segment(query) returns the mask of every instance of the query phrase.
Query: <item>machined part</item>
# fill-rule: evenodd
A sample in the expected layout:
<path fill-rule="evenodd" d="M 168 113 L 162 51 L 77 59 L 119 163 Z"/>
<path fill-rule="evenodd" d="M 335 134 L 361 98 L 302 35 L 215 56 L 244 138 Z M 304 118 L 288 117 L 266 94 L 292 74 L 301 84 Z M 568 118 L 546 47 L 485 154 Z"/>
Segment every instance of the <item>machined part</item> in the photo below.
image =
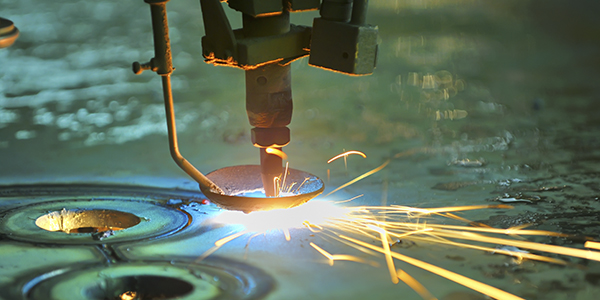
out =
<path fill-rule="evenodd" d="M 246 70 L 276 62 L 285 64 L 309 54 L 311 27 L 289 25 L 289 13 L 286 9 L 275 14 L 269 14 L 259 17 L 251 13 L 243 13 L 243 28 L 232 30 L 222 6 L 218 0 L 201 0 L 201 4 L 205 30 L 205 35 L 202 40 L 203 55 L 207 63 L 237 67 Z M 307 6 L 315 6 L 312 0 Z M 262 2 L 260 1 L 245 1 L 241 2 Z M 282 1 L 277 1 L 280 6 Z"/>
<path fill-rule="evenodd" d="M 219 0 L 200 0 L 202 14 L 205 32 L 205 36 L 202 37 L 203 56 L 208 60 L 216 60 L 221 61 L 224 63 L 235 60 L 234 56 L 237 52 L 237 42 L 229 22 L 226 16 L 222 6 Z"/>
<path fill-rule="evenodd" d="M 153 33 L 154 40 L 155 56 L 152 60 L 152 65 L 156 70 L 157 74 L 162 75 L 167 75 L 172 73 L 173 69 L 168 26 L 166 3 L 170 0 L 145 0 L 146 3 L 150 4 Z"/>
<path fill-rule="evenodd" d="M 309 63 L 310 65 L 351 75 L 368 75 L 372 73 L 376 65 L 378 48 L 377 42 L 378 36 L 378 27 L 365 24 L 368 4 L 368 0 L 324 0 L 320 12 L 321 18 L 314 18 Z"/>
<path fill-rule="evenodd" d="M 365 25 L 358 25 L 347 23 L 328 20 L 321 18 L 315 18 L 313 25 L 313 32 L 309 62 L 310 65 L 344 73 L 351 75 L 368 75 L 372 73 L 376 64 L 378 48 L 377 42 L 378 36 L 378 30 L 377 26 Z"/>
<path fill-rule="evenodd" d="M 320 5 L 320 0 L 287 0 L 285 4 L 287 6 L 286 9 L 291 12 L 298 12 L 315 10 L 319 9 Z"/>
<path fill-rule="evenodd" d="M 291 89 L 291 70 L 290 65 L 285 66 L 281 66 L 277 64 L 270 64 L 255 69 L 246 71 L 246 110 L 251 125 L 259 128 L 262 134 L 258 136 L 260 144 L 268 144 L 267 137 L 276 141 L 289 142 L 289 131 L 281 130 L 270 130 L 273 128 L 281 128 L 287 126 L 291 121 L 292 111 L 293 107 Z M 260 157 L 261 171 L 261 176 L 266 196 L 269 197 L 274 197 L 278 196 L 278 191 L 275 184 L 275 178 L 281 176 L 282 172 L 282 158 L 276 155 L 267 153 L 265 148 L 259 148 Z"/>
<path fill-rule="evenodd" d="M 322 18 L 329 20 L 341 22 L 347 22 L 351 19 L 352 4 L 352 0 L 323 0 L 320 10 L 320 14 Z"/>
<path fill-rule="evenodd" d="M 259 148 L 276 147 L 280 148 L 286 146 L 290 141 L 290 131 L 288 127 L 282 127 L 260 128 L 256 127 L 251 129 L 251 140 L 254 146 Z"/>
<path fill-rule="evenodd" d="M 368 0 L 353 0 L 352 13 L 350 23 L 353 24 L 357 25 L 361 25 L 365 24 L 366 20 L 367 11 L 368 5 Z"/>
<path fill-rule="evenodd" d="M 0 48 L 5 48 L 10 46 L 15 42 L 19 35 L 19 30 L 15 27 L 13 22 L 7 19 L 1 18 L 0 19 Z"/>
<path fill-rule="evenodd" d="M 282 0 L 261 0 L 257 1 L 253 0 L 228 0 L 228 5 L 233 9 L 254 17 L 258 17 L 269 16 L 282 13 L 283 9 L 284 9 Z"/>
<path fill-rule="evenodd" d="M 274 127 L 284 127 L 290 124 L 292 116 L 293 105 L 292 101 L 291 82 L 291 65 L 282 66 L 277 64 L 269 64 L 258 68 L 246 71 L 246 109 L 250 124 L 255 127 L 265 128 Z"/>
<path fill-rule="evenodd" d="M 271 63 L 251 70 L 246 70 L 246 110 L 251 125 L 260 128 L 272 128 L 285 127 L 290 123 L 293 109 L 291 87 L 291 66 Z M 284 34 L 290 31 L 289 12 L 280 15 L 257 18 L 249 16 L 244 16 L 243 29 L 244 35 L 251 38 L 262 38 Z M 266 152 L 266 148 L 259 148 L 261 178 L 266 197 L 279 197 L 279 191 L 275 180 L 282 175 L 282 158 Z M 278 134 L 277 130 L 272 133 Z"/>
<path fill-rule="evenodd" d="M 306 26 L 291 25 L 289 32 L 275 36 L 259 37 L 253 37 L 247 38 L 241 35 L 242 28 L 234 31 L 237 37 L 237 54 L 233 62 L 228 62 L 229 65 L 247 70 L 263 65 L 276 62 L 282 65 L 288 64 L 293 61 L 309 55 L 311 28 Z"/>
<path fill-rule="evenodd" d="M 290 14 L 286 11 L 279 13 L 281 14 L 265 17 L 258 17 L 247 14 L 242 14 L 242 32 L 245 37 L 261 37 L 274 36 L 287 33 L 290 29 Z"/>

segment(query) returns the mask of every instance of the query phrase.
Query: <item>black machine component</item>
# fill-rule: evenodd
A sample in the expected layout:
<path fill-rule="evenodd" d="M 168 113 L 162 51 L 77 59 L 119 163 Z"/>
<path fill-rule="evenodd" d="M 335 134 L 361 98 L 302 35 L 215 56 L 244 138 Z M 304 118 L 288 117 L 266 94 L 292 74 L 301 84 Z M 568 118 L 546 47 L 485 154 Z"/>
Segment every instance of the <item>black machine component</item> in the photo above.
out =
<path fill-rule="evenodd" d="M 252 130 L 252 144 L 259 148 L 261 180 L 267 197 L 280 197 L 276 181 L 283 175 L 282 158 L 268 149 L 280 150 L 290 142 L 290 132 L 287 126 L 291 123 L 292 111 L 291 73 L 290 62 L 310 54 L 309 64 L 319 67 L 352 75 L 369 75 L 375 67 L 377 50 L 377 27 L 365 24 L 367 0 L 313 0 L 228 0 L 228 6 L 242 13 L 243 28 L 232 30 L 220 0 L 200 0 L 206 36 L 202 38 L 203 55 L 207 63 L 237 67 L 243 69 L 246 75 L 246 110 Z M 155 56 L 147 63 L 134 62 L 133 73 L 140 74 L 145 70 L 152 70 L 162 77 L 171 155 L 180 167 L 200 184 L 201 189 L 218 200 L 218 195 L 229 195 L 182 157 L 178 149 L 170 79 L 173 68 L 172 64 L 166 10 L 166 0 L 144 0 L 151 8 L 155 47 Z M 313 27 L 290 25 L 290 13 L 319 9 L 322 18 L 315 18 Z M 311 192 L 311 198 L 319 194 Z M 322 187 L 314 191 L 322 192 Z"/>
<path fill-rule="evenodd" d="M 323 4 L 316 0 L 228 0 L 229 6 L 242 13 L 243 28 L 232 30 L 219 0 L 200 0 L 206 35 L 202 38 L 203 54 L 208 63 L 238 67 L 246 71 L 246 108 L 250 124 L 255 127 L 252 131 L 252 143 L 260 149 L 261 170 L 266 196 L 277 196 L 278 192 L 273 179 L 282 173 L 282 159 L 275 155 L 266 153 L 265 149 L 271 147 L 279 149 L 290 142 L 290 133 L 286 126 L 291 122 L 292 102 L 290 62 L 310 54 L 309 64 L 319 67 L 352 75 L 367 75 L 372 73 L 375 67 L 377 50 L 377 27 L 365 24 L 367 5 L 367 0 L 323 0 Z M 313 28 L 290 24 L 289 17 L 290 12 L 320 9 L 321 18 L 314 19 Z"/>

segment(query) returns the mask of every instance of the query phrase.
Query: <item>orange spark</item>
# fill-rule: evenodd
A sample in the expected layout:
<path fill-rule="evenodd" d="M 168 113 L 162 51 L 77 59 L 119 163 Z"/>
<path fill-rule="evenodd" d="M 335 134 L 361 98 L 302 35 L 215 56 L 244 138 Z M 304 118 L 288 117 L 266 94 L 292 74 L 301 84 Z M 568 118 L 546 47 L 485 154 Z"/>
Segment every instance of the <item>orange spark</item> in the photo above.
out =
<path fill-rule="evenodd" d="M 235 233 L 225 237 L 215 242 L 215 246 L 212 247 L 201 255 L 197 260 L 197 262 L 202 260 L 209 256 L 225 244 L 247 233 L 247 231 L 242 231 Z"/>
<path fill-rule="evenodd" d="M 275 155 L 283 159 L 283 160 L 287 160 L 288 159 L 287 154 L 286 154 L 282 151 L 278 149 L 271 147 L 267 147 L 265 151 L 266 153 Z"/>
<path fill-rule="evenodd" d="M 360 194 L 360 195 L 354 197 L 346 200 L 336 201 L 332 203 L 338 204 L 343 203 L 344 203 L 352 201 L 356 199 L 364 196 L 364 194 Z"/>
<path fill-rule="evenodd" d="M 584 247 L 593 249 L 598 250 L 600 250 L 600 243 L 596 242 L 588 241 L 586 241 L 584 245 Z"/>
<path fill-rule="evenodd" d="M 397 270 L 398 278 L 401 280 L 420 295 L 423 299 L 428 300 L 437 300 L 423 285 L 407 273 L 404 271 L 400 269 Z"/>
<path fill-rule="evenodd" d="M 390 160 L 389 159 L 380 166 L 372 170 L 361 175 L 347 183 L 337 188 L 333 191 L 329 193 L 324 197 L 326 197 L 342 189 L 371 175 L 378 172 L 384 168 L 389 164 Z"/>
<path fill-rule="evenodd" d="M 350 154 L 354 154 L 362 156 L 364 158 L 366 158 L 366 155 L 362 152 L 354 150 L 350 150 L 352 151 L 347 151 L 336 156 L 332 158 L 327 161 L 328 164 L 342 157 L 346 157 L 350 155 Z"/>
<path fill-rule="evenodd" d="M 398 259 L 445 278 L 458 283 L 464 286 L 496 299 L 509 300 L 524 300 L 524 299 L 499 289 L 450 271 L 434 265 L 394 252 L 390 252 L 391 256 Z M 356 239 L 342 235 L 339 236 L 344 239 L 345 239 L 369 249 L 385 254 L 385 250 L 384 249 Z"/>
<path fill-rule="evenodd" d="M 311 242 L 310 241 L 310 246 L 311 246 L 328 259 L 330 267 L 334 265 L 334 261 L 339 260 L 343 260 L 356 262 L 361 263 L 367 263 L 371 265 L 376 267 L 377 263 L 373 262 L 369 262 L 365 260 L 355 256 L 349 255 L 332 255 L 320 247 L 315 244 Z"/>
<path fill-rule="evenodd" d="M 435 234 L 438 235 L 461 239 L 471 240 L 488 243 L 511 246 L 533 250 L 570 256 L 574 257 L 578 257 L 590 260 L 600 261 L 600 252 L 598 252 L 587 250 L 570 248 L 554 245 L 542 244 L 533 242 L 512 240 L 499 238 L 489 237 L 469 232 L 458 232 L 442 230 L 434 230 Z"/>
<path fill-rule="evenodd" d="M 384 229 L 370 225 L 366 225 L 371 229 L 379 233 L 382 245 L 384 251 L 383 253 L 386 259 L 386 261 L 390 274 L 392 282 L 396 284 L 400 281 L 394 265 L 393 259 L 391 255 L 391 252 L 389 243 L 389 239 L 387 233 Z"/>

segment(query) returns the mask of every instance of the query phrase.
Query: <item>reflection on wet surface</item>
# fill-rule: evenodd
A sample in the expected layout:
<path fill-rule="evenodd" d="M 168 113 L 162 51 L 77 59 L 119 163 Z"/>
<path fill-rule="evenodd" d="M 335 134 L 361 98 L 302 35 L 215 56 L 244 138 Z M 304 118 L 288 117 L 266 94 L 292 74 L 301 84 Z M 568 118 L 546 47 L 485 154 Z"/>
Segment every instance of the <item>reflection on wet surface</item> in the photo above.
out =
<path fill-rule="evenodd" d="M 378 65 L 373 76 L 349 77 L 309 67 L 305 58 L 292 64 L 294 111 L 291 144 L 285 147 L 291 167 L 304 170 L 326 180 L 326 193 L 392 158 L 384 170 L 333 195 L 333 201 L 364 195 L 349 204 L 364 205 L 394 204 L 427 207 L 510 203 L 514 209 L 466 212 L 461 217 L 499 228 L 522 226 L 571 234 L 578 238 L 536 237 L 535 241 L 582 248 L 585 239 L 598 239 L 600 147 L 598 108 L 599 28 L 596 2 L 584 0 L 569 3 L 557 0 L 501 1 L 453 0 L 426 0 L 418 1 L 372 1 L 367 21 L 380 27 Z M 12 48 L 0 49 L 0 184 L 106 182 L 198 190 L 196 185 L 177 168 L 169 157 L 160 82 L 157 76 L 133 76 L 130 63 L 152 57 L 153 50 L 148 8 L 144 1 L 0 1 L 0 16 L 11 19 L 22 33 Z M 202 171 L 207 172 L 227 166 L 256 163 L 256 149 L 251 145 L 244 105 L 243 71 L 216 67 L 202 63 L 200 41 L 203 29 L 198 1 L 169 1 L 169 20 L 174 63 L 173 86 L 181 151 Z M 249 251 L 249 264 L 260 265 L 275 277 L 280 288 L 271 299 L 340 298 L 366 298 L 375 293 L 381 299 L 392 299 L 407 288 L 392 285 L 385 276 L 359 264 L 329 267 L 305 262 L 316 259 L 306 237 L 288 242 L 263 241 Z M 573 258 L 566 267 L 529 262 L 515 264 L 507 258 L 422 244 L 402 249 L 412 254 L 436 257 L 437 263 L 529 299 L 595 299 L 600 271 L 597 263 Z M 186 252 L 200 255 L 209 246 L 202 238 L 187 242 L 173 238 L 131 248 L 131 258 Z M 440 279 L 414 271 L 440 299 L 470 299 L 459 288 Z M 342 163 L 325 164 L 328 159 L 350 148 L 364 152 L 369 158 L 348 157 L 346 168 Z M 303 260 L 291 271 L 281 266 L 289 261 L 275 258 L 274 252 L 295 254 Z M 292 16 L 292 22 L 310 25 L 314 13 Z M 242 243 L 223 252 L 238 257 Z M 234 28 L 240 25 L 239 15 L 231 13 Z M 77 257 L 89 260 L 96 256 L 83 251 Z M 0 203 L 17 203 L 5 196 Z M 64 250 L 75 253 L 81 250 L 76 247 Z M 224 229 L 210 234 L 216 239 Z M 189 213 L 201 215 L 205 208 Z"/>

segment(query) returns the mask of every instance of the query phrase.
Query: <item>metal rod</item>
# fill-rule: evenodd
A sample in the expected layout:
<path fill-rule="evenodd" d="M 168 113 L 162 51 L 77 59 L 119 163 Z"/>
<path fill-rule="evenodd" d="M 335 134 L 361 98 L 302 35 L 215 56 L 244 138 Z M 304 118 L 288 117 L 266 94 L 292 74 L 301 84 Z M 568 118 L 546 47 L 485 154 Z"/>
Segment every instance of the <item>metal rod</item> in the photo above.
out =
<path fill-rule="evenodd" d="M 368 4 L 368 0 L 354 0 L 353 3 L 352 10 L 352 14 L 350 23 L 352 24 L 359 25 L 364 25 L 366 21 L 367 10 Z"/>
<path fill-rule="evenodd" d="M 173 70 L 167 18 L 166 3 L 170 0 L 145 0 L 149 5 L 150 3 L 155 52 L 155 57 L 147 64 L 134 63 L 133 67 L 134 73 L 139 74 L 145 69 L 151 69 L 162 77 L 162 83 L 165 105 L 170 153 L 177 165 L 190 176 L 201 185 L 208 188 L 215 193 L 224 194 L 223 190 L 214 183 L 199 171 L 180 154 L 177 138 L 176 124 L 172 92 L 170 77 Z"/>
<path fill-rule="evenodd" d="M 162 82 L 165 104 L 166 115 L 168 131 L 169 144 L 170 152 L 172 157 L 179 167 L 200 184 L 208 188 L 215 193 L 224 194 L 224 191 L 199 171 L 180 154 L 177 138 L 175 114 L 171 87 L 170 74 L 168 75 L 162 75 Z"/>

